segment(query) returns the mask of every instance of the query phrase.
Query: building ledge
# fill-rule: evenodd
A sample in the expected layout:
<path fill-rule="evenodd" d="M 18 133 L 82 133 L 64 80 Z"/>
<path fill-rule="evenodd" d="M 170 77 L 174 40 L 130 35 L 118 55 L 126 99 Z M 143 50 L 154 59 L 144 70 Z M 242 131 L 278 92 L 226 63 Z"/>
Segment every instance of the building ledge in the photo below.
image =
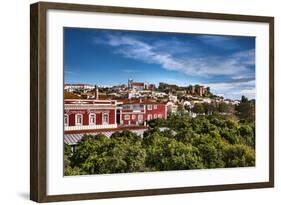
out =
<path fill-rule="evenodd" d="M 121 125 L 116 128 L 112 128 L 98 129 L 91 129 L 75 130 L 66 130 L 65 129 L 64 134 L 85 134 L 93 132 L 95 133 L 104 132 L 114 132 L 128 130 L 132 130 L 147 129 L 147 127 L 145 126 L 129 125 L 131 126 Z"/>

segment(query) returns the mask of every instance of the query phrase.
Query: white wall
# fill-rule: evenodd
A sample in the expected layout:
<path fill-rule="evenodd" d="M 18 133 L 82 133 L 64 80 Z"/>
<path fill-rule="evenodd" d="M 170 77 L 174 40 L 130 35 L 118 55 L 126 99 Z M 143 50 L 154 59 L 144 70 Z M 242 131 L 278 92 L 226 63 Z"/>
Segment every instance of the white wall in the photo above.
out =
<path fill-rule="evenodd" d="M 1 111 L 0 124 L 1 128 L 0 137 L 0 160 L 0 204 L 31 204 L 32 202 L 28 200 L 29 184 L 29 4 L 35 1 L 17 0 L 1 1 L 0 21 L 1 25 L 0 50 L 1 58 L 0 62 L 1 66 L 0 83 L 2 90 L 0 102 Z M 281 191 L 280 184 L 280 158 L 281 154 L 280 147 L 281 142 L 280 138 L 280 96 L 281 92 L 279 90 L 281 86 L 280 57 L 281 15 L 278 0 L 180 0 L 141 0 L 79 0 L 71 1 L 59 0 L 62 2 L 68 2 L 109 5 L 184 10 L 216 12 L 275 16 L 275 74 L 276 78 L 275 90 L 276 88 L 275 99 L 276 108 L 275 115 L 276 125 L 275 144 L 276 150 L 275 154 L 276 158 L 276 187 L 272 189 L 249 190 L 203 193 L 163 196 L 100 200 L 94 202 L 99 205 L 116 204 L 164 204 L 229 204 L 272 204 L 280 198 Z M 92 204 L 93 201 L 84 201 L 82 202 L 71 202 L 71 204 Z"/>

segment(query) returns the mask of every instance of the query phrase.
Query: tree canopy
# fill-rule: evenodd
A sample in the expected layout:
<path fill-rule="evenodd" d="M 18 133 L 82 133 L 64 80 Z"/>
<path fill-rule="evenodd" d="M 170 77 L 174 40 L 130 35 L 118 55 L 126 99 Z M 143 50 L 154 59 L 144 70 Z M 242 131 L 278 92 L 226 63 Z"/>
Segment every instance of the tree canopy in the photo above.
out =
<path fill-rule="evenodd" d="M 250 101 L 244 96 L 242 96 L 240 103 L 236 108 L 236 112 L 238 117 L 243 120 L 245 120 L 251 122 L 255 121 L 255 100 L 250 100 Z"/>
<path fill-rule="evenodd" d="M 149 129 L 143 133 L 143 138 L 128 130 L 115 133 L 109 138 L 104 135 L 100 134 L 94 136 L 90 135 L 85 135 L 76 147 L 76 151 L 72 153 L 69 145 L 65 145 L 64 150 L 64 155 L 65 175 L 94 174 L 124 173 L 133 172 L 180 170 L 216 168 L 255 166 L 255 122 L 249 119 L 239 118 L 233 115 L 211 114 L 213 115 L 200 115 L 194 118 L 189 117 L 187 114 L 174 114 L 165 119 L 154 119 L 148 122 Z M 164 127 L 166 129 L 159 129 Z"/>

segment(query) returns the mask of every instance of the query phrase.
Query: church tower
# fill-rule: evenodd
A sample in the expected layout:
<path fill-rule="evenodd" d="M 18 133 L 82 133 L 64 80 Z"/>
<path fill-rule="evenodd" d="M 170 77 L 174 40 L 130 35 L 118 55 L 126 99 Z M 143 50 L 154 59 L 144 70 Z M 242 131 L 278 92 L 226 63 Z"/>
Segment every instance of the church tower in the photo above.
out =
<path fill-rule="evenodd" d="M 128 79 L 128 88 L 131 89 L 132 89 L 132 87 L 133 79 L 129 78 L 131 79 Z"/>

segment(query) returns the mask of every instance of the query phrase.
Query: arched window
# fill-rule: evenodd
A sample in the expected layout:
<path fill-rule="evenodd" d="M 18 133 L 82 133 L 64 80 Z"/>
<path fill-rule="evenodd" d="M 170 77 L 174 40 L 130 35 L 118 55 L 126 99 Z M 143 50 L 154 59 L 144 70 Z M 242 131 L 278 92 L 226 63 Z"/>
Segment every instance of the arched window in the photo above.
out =
<path fill-rule="evenodd" d="M 83 115 L 81 114 L 76 114 L 75 119 L 75 125 L 78 126 L 82 125 L 83 123 Z"/>
<path fill-rule="evenodd" d="M 143 121 L 143 115 L 138 115 L 138 119 L 139 121 Z"/>
<path fill-rule="evenodd" d="M 130 120 L 130 115 L 126 114 L 124 118 L 126 120 Z"/>
<path fill-rule="evenodd" d="M 102 123 L 105 124 L 109 124 L 109 114 L 107 113 L 103 113 Z"/>
<path fill-rule="evenodd" d="M 133 114 L 132 116 L 132 120 L 135 120 L 136 119 L 136 115 Z"/>
<path fill-rule="evenodd" d="M 92 113 L 90 114 L 89 115 L 89 125 L 95 125 L 96 123 L 96 115 Z"/>
<path fill-rule="evenodd" d="M 69 119 L 68 121 L 68 115 L 66 114 L 64 114 L 64 126 L 68 126 L 69 125 L 68 123 Z"/>

